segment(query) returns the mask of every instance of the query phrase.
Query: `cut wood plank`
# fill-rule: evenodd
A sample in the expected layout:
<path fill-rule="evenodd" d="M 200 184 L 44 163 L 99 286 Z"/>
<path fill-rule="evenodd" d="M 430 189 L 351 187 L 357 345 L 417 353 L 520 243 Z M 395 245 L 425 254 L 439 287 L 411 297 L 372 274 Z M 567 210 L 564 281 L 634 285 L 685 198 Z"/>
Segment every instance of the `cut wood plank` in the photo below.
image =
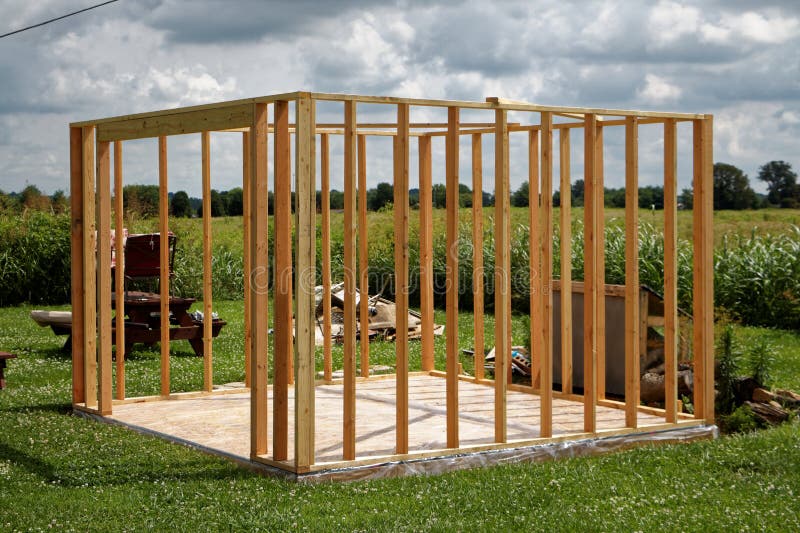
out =
<path fill-rule="evenodd" d="M 203 336 L 203 362 L 204 390 L 210 393 L 213 389 L 213 347 L 212 336 L 213 321 L 212 257 L 211 208 L 210 133 L 206 131 L 201 133 L 201 154 L 203 205 L 203 300 L 204 307 Z"/>
<path fill-rule="evenodd" d="M 495 427 L 494 435 L 495 442 L 502 443 L 507 442 L 507 415 L 506 410 L 507 392 L 506 367 L 511 353 L 509 324 L 510 304 L 510 200 L 508 119 L 506 110 L 498 109 L 495 113 L 495 274 Z"/>
<path fill-rule="evenodd" d="M 433 333 L 434 323 L 433 290 L 433 261 L 432 204 L 432 175 L 431 138 L 423 135 L 419 140 L 419 178 L 420 196 L 419 200 L 420 222 L 420 303 L 422 336 L 421 343 L 421 366 L 424 371 L 434 370 L 434 337 Z"/>
<path fill-rule="evenodd" d="M 541 329 L 542 333 L 541 340 L 541 375 L 540 384 L 541 406 L 541 418 L 540 435 L 544 437 L 552 437 L 552 396 L 553 370 L 552 335 L 553 331 L 552 276 L 553 265 L 552 248 L 553 225 L 552 218 L 552 168 L 553 164 L 552 143 L 552 113 L 541 113 L 542 139 L 541 195 L 540 199 L 541 209 L 540 242 L 541 270 Z"/>
<path fill-rule="evenodd" d="M 360 364 L 362 377 L 369 377 L 370 346 L 368 333 L 369 329 L 369 319 L 368 246 L 367 199 L 366 135 L 357 135 L 358 177 L 358 239 L 359 287 L 361 296 L 359 300 L 360 336 Z"/>
<path fill-rule="evenodd" d="M 665 357 L 665 399 L 666 421 L 673 423 L 677 421 L 677 359 L 678 349 L 677 338 L 678 316 L 677 283 L 678 279 L 677 264 L 677 134 L 675 119 L 667 119 L 664 124 L 664 273 L 664 335 Z"/>
<path fill-rule="evenodd" d="M 636 428 L 639 400 L 640 367 L 639 288 L 639 260 L 638 253 L 639 245 L 638 232 L 639 224 L 638 201 L 638 118 L 627 116 L 625 130 L 625 233 L 625 272 L 626 284 L 625 307 L 625 379 L 626 427 Z"/>
<path fill-rule="evenodd" d="M 112 408 L 113 387 L 112 370 L 112 339 L 111 278 L 111 248 L 110 237 L 111 233 L 110 164 L 110 142 L 97 142 L 97 178 L 96 210 L 98 221 L 98 233 L 99 237 L 97 245 L 97 294 L 99 338 L 98 349 L 99 371 L 99 408 L 100 414 L 105 415 L 111 414 Z"/>
<path fill-rule="evenodd" d="M 530 299 L 531 372 L 531 382 L 534 388 L 541 388 L 541 367 L 543 358 L 542 299 L 543 287 L 541 273 L 541 218 L 540 195 L 540 158 L 543 165 L 544 159 L 539 156 L 539 130 L 531 130 L 528 135 L 528 169 L 529 191 L 529 267 Z M 545 135 L 541 134 L 543 143 Z"/>
<path fill-rule="evenodd" d="M 483 203 L 482 156 L 482 134 L 472 134 L 472 141 L 472 234 L 473 256 L 473 308 L 474 330 L 474 372 L 477 379 L 484 379 L 484 358 L 485 352 L 484 329 L 484 275 L 483 252 Z"/>
<path fill-rule="evenodd" d="M 162 396 L 168 397 L 170 392 L 170 363 L 169 352 L 170 348 L 169 297 L 170 292 L 169 251 L 169 239 L 167 238 L 169 230 L 168 218 L 169 212 L 168 189 L 168 178 L 167 139 L 164 135 L 158 138 L 159 174 L 159 197 L 160 271 L 159 281 L 160 295 L 160 330 L 161 334 L 160 390 Z"/>
<path fill-rule="evenodd" d="M 408 453 L 408 437 L 409 415 L 408 398 L 409 394 L 408 381 L 409 364 L 408 359 L 408 294 L 409 286 L 408 279 L 409 237 L 408 231 L 409 213 L 409 105 L 400 103 L 397 107 L 397 135 L 394 139 L 395 146 L 394 157 L 394 227 L 395 272 L 396 336 L 395 340 L 397 381 L 396 386 L 396 453 Z M 366 298 L 362 292 L 362 301 Z"/>
<path fill-rule="evenodd" d="M 251 298 L 252 294 L 251 287 L 252 262 L 251 253 L 251 195 L 252 185 L 251 134 L 249 130 L 242 133 L 242 157 L 243 209 L 242 221 L 243 225 L 243 279 L 244 301 L 244 341 L 245 363 L 245 387 L 251 387 L 251 356 L 252 352 L 251 317 Z"/>
<path fill-rule="evenodd" d="M 82 241 L 83 261 L 83 336 L 85 407 L 90 408 L 97 407 L 97 311 L 96 274 L 97 270 L 95 253 L 97 238 L 96 232 L 97 226 L 95 214 L 95 131 L 92 126 L 83 127 L 82 136 L 82 190 L 83 237 Z"/>
<path fill-rule="evenodd" d="M 323 373 L 325 381 L 330 381 L 332 377 L 332 348 L 331 325 L 331 272 L 330 225 L 330 163 L 329 134 L 320 134 L 321 184 L 321 209 L 322 227 L 321 244 L 323 291 L 322 295 L 323 311 L 323 324 L 322 328 L 323 340 Z"/>
<path fill-rule="evenodd" d="M 71 269 L 72 339 L 71 353 L 72 373 L 72 405 L 86 402 L 85 387 L 84 360 L 85 356 L 84 347 L 84 323 L 83 319 L 84 303 L 83 297 L 84 263 L 84 233 L 84 212 L 82 204 L 84 195 L 83 184 L 83 133 L 82 128 L 70 127 L 70 198 L 71 238 Z"/>
<path fill-rule="evenodd" d="M 116 331 L 116 393 L 115 398 L 122 401 L 125 397 L 125 359 L 127 355 L 125 351 L 125 326 L 124 279 L 124 266 L 125 262 L 124 251 L 125 236 L 124 231 L 124 222 L 122 154 L 122 141 L 114 141 L 114 150 L 115 240 L 115 277 L 116 309 L 115 323 Z M 74 310 L 80 306 L 73 305 L 73 320 L 74 318 Z"/>
<path fill-rule="evenodd" d="M 572 286 L 571 205 L 571 167 L 570 130 L 562 129 L 559 134 L 560 142 L 560 256 L 561 286 L 566 288 L 560 292 L 561 315 L 560 319 L 561 333 L 561 350 L 562 392 L 571 394 L 573 390 L 572 376 L 573 371 L 572 326 Z"/>
<path fill-rule="evenodd" d="M 595 114 L 586 115 L 586 124 L 584 130 L 584 176 L 585 190 L 584 225 L 584 370 L 584 432 L 591 433 L 596 432 L 597 348 L 598 339 L 597 332 L 597 299 L 598 289 L 596 284 L 597 274 L 597 199 L 596 190 L 597 184 L 596 153 L 597 131 Z"/>
<path fill-rule="evenodd" d="M 595 143 L 595 165 L 596 185 L 595 190 L 596 214 L 595 219 L 597 224 L 596 237 L 596 285 L 597 289 L 596 296 L 596 330 L 597 337 L 596 380 L 597 400 L 606 398 L 606 354 L 605 299 L 604 295 L 605 277 L 605 225 L 604 176 L 604 126 L 597 116 L 597 129 Z"/>
<path fill-rule="evenodd" d="M 267 215 L 268 211 L 267 110 L 267 104 L 255 104 L 250 135 L 250 173 L 251 179 L 249 236 L 251 283 L 250 311 L 251 355 L 251 395 L 250 410 L 251 439 L 250 456 L 254 457 L 266 454 L 268 447 L 267 429 L 268 425 L 268 341 L 267 335 L 269 316 L 267 289 L 269 285 L 268 272 L 268 234 Z"/>
<path fill-rule="evenodd" d="M 356 201 L 357 197 L 356 174 L 357 142 L 355 128 L 357 111 L 355 102 L 345 102 L 344 111 L 345 132 L 344 139 L 344 280 L 345 287 L 344 306 L 344 352 L 343 357 L 344 379 L 343 460 L 351 460 L 355 458 L 355 434 L 356 412 L 355 387 L 356 309 L 355 301 L 356 281 Z"/>
<path fill-rule="evenodd" d="M 273 458 L 279 462 L 288 459 L 288 387 L 292 380 L 291 363 L 293 356 L 293 306 L 292 283 L 293 268 L 292 253 L 292 229 L 291 159 L 289 128 L 289 101 L 277 101 L 274 105 L 275 134 L 274 138 L 274 230 L 275 278 L 273 282 L 274 306 L 274 335 L 273 412 Z"/>
<path fill-rule="evenodd" d="M 447 448 L 455 448 L 459 446 L 458 364 L 459 355 L 458 336 L 458 241 L 459 179 L 459 109 L 455 107 L 448 107 L 448 127 L 446 141 L 446 246 L 447 253 L 446 260 L 446 361 L 447 383 L 446 405 L 447 409 Z M 496 379 L 500 379 L 501 374 L 496 374 Z"/>

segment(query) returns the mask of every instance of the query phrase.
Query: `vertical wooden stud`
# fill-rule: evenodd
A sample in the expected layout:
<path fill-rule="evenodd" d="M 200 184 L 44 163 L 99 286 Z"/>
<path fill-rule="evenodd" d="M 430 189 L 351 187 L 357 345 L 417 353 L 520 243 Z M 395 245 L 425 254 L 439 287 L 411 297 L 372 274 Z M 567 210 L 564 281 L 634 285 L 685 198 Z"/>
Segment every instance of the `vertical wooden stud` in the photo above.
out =
<path fill-rule="evenodd" d="M 97 185 L 96 210 L 98 222 L 97 273 L 97 294 L 99 341 L 98 348 L 99 370 L 99 410 L 101 414 L 106 415 L 111 414 L 112 409 L 111 404 L 113 395 L 112 364 L 112 334 L 111 285 L 111 248 L 110 235 L 111 231 L 110 142 L 97 142 Z"/>
<path fill-rule="evenodd" d="M 82 128 L 82 176 L 83 244 L 82 248 L 83 256 L 83 337 L 85 406 L 91 408 L 97 406 L 97 347 L 96 274 L 97 269 L 95 252 L 96 246 L 95 189 L 95 127 L 87 126 Z"/>
<path fill-rule="evenodd" d="M 289 121 L 289 101 L 276 101 L 274 109 L 274 229 L 275 277 L 273 281 L 274 303 L 274 328 L 273 419 L 273 456 L 275 460 L 285 460 L 288 456 L 288 386 L 290 382 L 290 363 L 293 356 L 293 307 L 292 284 L 291 203 L 291 173 Z"/>
<path fill-rule="evenodd" d="M 81 128 L 71 127 L 70 132 L 70 170 L 71 268 L 72 337 L 71 357 L 72 365 L 72 405 L 85 402 L 84 347 L 83 296 L 83 227 L 84 223 L 82 206 L 83 194 L 83 134 Z"/>
<path fill-rule="evenodd" d="M 250 309 L 251 359 L 250 377 L 251 381 L 251 456 L 266 455 L 268 447 L 267 429 L 268 425 L 268 311 L 268 211 L 267 104 L 254 103 L 253 122 L 249 133 L 250 145 L 249 153 L 251 162 L 249 166 L 250 188 L 249 241 L 250 255 Z"/>
<path fill-rule="evenodd" d="M 434 319 L 433 296 L 432 205 L 432 177 L 431 136 L 424 135 L 419 137 L 419 178 L 420 196 L 419 200 L 420 226 L 420 308 L 422 317 L 421 362 L 422 371 L 429 371 L 434 370 L 434 338 L 433 333 Z"/>
<path fill-rule="evenodd" d="M 695 416 L 713 424 L 714 416 L 713 288 L 713 217 L 713 118 L 708 114 L 705 119 L 696 119 L 693 123 L 694 158 L 693 165 L 694 181 L 693 229 L 694 251 L 693 281 L 694 347 L 693 351 L 694 357 L 695 384 L 694 395 Z"/>
<path fill-rule="evenodd" d="M 596 283 L 597 269 L 597 182 L 596 147 L 597 138 L 596 115 L 586 113 L 584 131 L 584 181 L 585 185 L 584 230 L 584 432 L 591 433 L 596 432 L 597 348 L 597 302 L 598 288 Z"/>
<path fill-rule="evenodd" d="M 203 201 L 203 295 L 204 308 L 203 337 L 203 350 L 204 358 L 203 365 L 204 391 L 211 392 L 213 388 L 213 380 L 212 305 L 213 301 L 212 278 L 212 244 L 211 221 L 211 201 L 210 142 L 210 132 L 201 132 L 201 158 Z"/>
<path fill-rule="evenodd" d="M 570 129 L 560 129 L 560 250 L 561 290 L 560 297 L 561 309 L 560 324 L 561 346 L 562 392 L 570 395 L 573 391 L 572 303 L 572 292 L 571 201 L 571 162 Z"/>
<path fill-rule="evenodd" d="M 369 357 L 370 353 L 369 338 L 369 306 L 368 259 L 367 195 L 366 146 L 366 135 L 357 135 L 358 187 L 358 235 L 359 291 L 360 295 L 359 302 L 360 334 L 360 357 L 361 377 L 369 378 Z"/>
<path fill-rule="evenodd" d="M 541 113 L 542 149 L 541 194 L 541 236 L 540 241 L 541 253 L 541 329 L 542 333 L 541 342 L 542 347 L 540 396 L 541 400 L 541 414 L 540 437 L 551 437 L 552 433 L 553 331 L 552 276 L 553 266 L 553 242 L 552 198 L 553 194 L 552 175 L 552 163 L 553 159 L 552 148 L 552 113 Z"/>
<path fill-rule="evenodd" d="M 355 101 L 345 101 L 344 163 L 344 281 L 345 285 L 344 306 L 344 344 L 343 367 L 344 373 L 343 394 L 344 398 L 343 443 L 343 460 L 351 460 L 355 458 L 356 412 L 355 387 L 356 367 L 355 357 L 356 343 L 356 306 L 355 302 L 356 286 L 356 209 L 357 193 L 356 184 L 357 138 L 357 110 Z"/>
<path fill-rule="evenodd" d="M 115 235 L 115 287 L 116 309 L 115 325 L 116 347 L 116 399 L 121 400 L 125 399 L 125 359 L 128 355 L 125 351 L 125 324 L 124 279 L 124 247 L 125 243 L 124 232 L 124 204 L 122 161 L 122 141 L 113 142 L 114 154 Z"/>
<path fill-rule="evenodd" d="M 672 423 L 677 422 L 677 366 L 678 350 L 677 335 L 678 321 L 677 298 L 677 173 L 677 138 L 676 121 L 668 118 L 664 124 L 664 279 L 664 311 L 665 325 L 664 329 L 665 355 L 665 399 L 666 421 Z"/>
<path fill-rule="evenodd" d="M 446 136 L 446 244 L 447 253 L 446 262 L 446 380 L 447 448 L 455 448 L 459 446 L 458 409 L 458 369 L 459 357 L 458 334 L 458 293 L 459 289 L 458 272 L 459 175 L 459 109 L 455 107 L 448 107 L 448 126 Z M 496 380 L 501 380 L 502 374 L 496 373 Z"/>
<path fill-rule="evenodd" d="M 473 188 L 472 209 L 473 283 L 474 352 L 474 374 L 477 379 L 484 379 L 484 373 L 485 344 L 484 337 L 484 275 L 483 252 L 483 225 L 482 134 L 475 132 L 472 136 L 472 184 Z"/>
<path fill-rule="evenodd" d="M 161 346 L 160 377 L 160 391 L 163 398 L 170 395 L 170 334 L 169 309 L 170 289 L 168 221 L 169 208 L 168 195 L 167 148 L 167 140 L 166 136 L 160 136 L 158 140 L 159 158 L 159 197 L 160 269 L 159 283 L 160 293 L 160 342 Z"/>
<path fill-rule="evenodd" d="M 544 347 L 542 337 L 543 333 L 542 324 L 543 320 L 542 297 L 544 288 L 542 282 L 541 249 L 541 230 L 540 181 L 541 169 L 544 159 L 540 155 L 540 132 L 536 130 L 531 130 L 528 137 L 529 220 L 529 241 L 530 327 L 531 349 L 531 385 L 536 388 L 541 388 L 541 373 Z M 547 135 L 542 133 L 542 143 Z M 543 132 L 546 124 L 542 124 Z"/>
<path fill-rule="evenodd" d="M 409 104 L 397 104 L 397 133 L 395 137 L 394 168 L 394 207 L 395 263 L 396 337 L 395 341 L 396 361 L 396 453 L 408 453 L 408 368 L 408 294 L 409 290 L 408 273 L 409 237 L 408 229 L 409 215 Z"/>
<path fill-rule="evenodd" d="M 507 441 L 506 397 L 507 386 L 506 377 L 506 366 L 509 362 L 511 352 L 509 324 L 510 304 L 510 194 L 509 171 L 509 147 L 507 111 L 503 109 L 495 109 L 495 287 L 495 442 L 503 443 Z"/>
<path fill-rule="evenodd" d="M 596 282 L 597 286 L 596 303 L 597 360 L 596 364 L 597 372 L 596 378 L 597 396 L 598 400 L 605 399 L 606 393 L 606 365 L 605 314 L 605 218 L 604 195 L 604 151 L 603 126 L 597 119 L 597 129 L 595 141 L 595 167 L 596 183 L 595 190 L 596 219 L 598 227 L 596 233 L 597 254 L 596 259 Z"/>
<path fill-rule="evenodd" d="M 251 387 L 251 352 L 252 346 L 251 323 L 251 277 L 252 273 L 251 262 L 251 203 L 252 177 L 251 168 L 252 164 L 251 155 L 251 134 L 248 130 L 242 134 L 242 156 L 243 160 L 242 171 L 243 193 L 243 278 L 244 300 L 244 342 L 245 364 L 245 387 Z"/>
<path fill-rule="evenodd" d="M 315 342 L 314 338 L 316 245 L 315 197 L 316 185 L 315 172 L 316 168 L 315 141 L 315 102 L 308 94 L 302 94 L 296 102 L 296 196 L 297 200 L 296 219 L 297 250 L 296 269 L 296 298 L 297 302 L 295 368 L 296 375 L 295 398 L 295 457 L 297 468 L 307 467 L 315 463 Z"/>
<path fill-rule="evenodd" d="M 640 366 L 640 357 L 639 342 L 640 338 L 639 323 L 640 316 L 639 303 L 638 229 L 639 225 L 638 196 L 638 117 L 626 117 L 625 122 L 625 244 L 625 398 L 626 427 L 636 428 L 639 402 Z"/>
<path fill-rule="evenodd" d="M 323 322 L 322 326 L 323 344 L 323 369 L 324 379 L 329 382 L 332 378 L 332 352 L 331 323 L 331 261 L 330 238 L 330 167 L 329 134 L 323 132 L 320 136 L 321 182 L 321 202 L 322 234 L 321 241 L 323 293 L 322 297 L 323 307 Z"/>

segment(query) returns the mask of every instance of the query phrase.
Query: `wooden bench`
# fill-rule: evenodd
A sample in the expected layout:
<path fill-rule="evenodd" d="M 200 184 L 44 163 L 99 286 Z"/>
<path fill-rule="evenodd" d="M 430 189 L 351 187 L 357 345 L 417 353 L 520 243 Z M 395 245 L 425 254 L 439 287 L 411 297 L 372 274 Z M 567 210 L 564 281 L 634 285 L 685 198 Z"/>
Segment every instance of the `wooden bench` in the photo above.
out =
<path fill-rule="evenodd" d="M 4 389 L 6 384 L 5 381 L 4 371 L 6 367 L 6 361 L 10 359 L 17 358 L 16 354 L 12 354 L 7 352 L 0 352 L 0 390 Z"/>

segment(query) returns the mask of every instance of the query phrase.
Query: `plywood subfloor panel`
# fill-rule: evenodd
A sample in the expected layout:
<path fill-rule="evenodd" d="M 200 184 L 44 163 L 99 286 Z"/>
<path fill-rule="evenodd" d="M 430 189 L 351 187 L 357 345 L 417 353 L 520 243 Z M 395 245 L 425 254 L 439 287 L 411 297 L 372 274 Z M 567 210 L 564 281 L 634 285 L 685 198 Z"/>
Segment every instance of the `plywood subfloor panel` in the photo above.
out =
<path fill-rule="evenodd" d="M 171 400 L 115 405 L 109 419 L 164 434 L 245 459 L 249 458 L 250 434 L 250 396 L 247 392 L 189 399 Z M 356 383 L 356 452 L 358 457 L 395 454 L 395 379 L 380 379 Z M 409 380 L 409 452 L 446 448 L 445 379 L 429 376 L 412 376 Z M 459 385 L 460 441 L 462 446 L 492 443 L 494 423 L 494 391 L 491 387 L 460 381 Z M 316 462 L 338 461 L 342 460 L 342 385 L 321 385 L 316 387 Z M 508 440 L 537 438 L 539 434 L 539 396 L 508 390 Z M 553 399 L 553 435 L 580 433 L 583 429 L 583 406 L 581 402 Z M 597 406 L 598 430 L 624 428 L 625 410 Z M 294 388 L 289 387 L 289 461 L 293 459 L 293 426 Z M 664 418 L 639 413 L 640 426 L 663 424 Z M 269 424 L 270 456 L 272 437 L 272 424 L 270 419 Z M 270 417 L 272 396 L 270 391 Z"/>

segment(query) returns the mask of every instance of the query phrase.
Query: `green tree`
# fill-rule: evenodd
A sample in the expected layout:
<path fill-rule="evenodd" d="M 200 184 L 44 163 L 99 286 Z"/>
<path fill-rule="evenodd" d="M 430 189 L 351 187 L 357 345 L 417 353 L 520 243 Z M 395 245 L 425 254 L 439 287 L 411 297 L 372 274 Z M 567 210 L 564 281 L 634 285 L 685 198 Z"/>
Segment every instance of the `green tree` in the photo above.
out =
<path fill-rule="evenodd" d="M 572 206 L 579 207 L 584 206 L 584 196 L 585 184 L 583 179 L 580 179 L 571 184 L 572 199 Z"/>
<path fill-rule="evenodd" d="M 51 207 L 53 212 L 58 214 L 66 212 L 68 208 L 68 200 L 63 190 L 58 190 L 50 197 Z"/>
<path fill-rule="evenodd" d="M 157 216 L 159 211 L 159 187 L 155 185 L 128 185 L 123 188 L 123 200 L 126 212 L 134 213 L 142 217 Z"/>
<path fill-rule="evenodd" d="M 368 191 L 367 196 L 367 208 L 372 211 L 377 211 L 388 204 L 392 203 L 394 199 L 393 185 L 383 182 L 378 184 L 375 188 Z"/>
<path fill-rule="evenodd" d="M 797 184 L 797 174 L 793 172 L 790 164 L 784 161 L 770 161 L 759 168 L 758 179 L 767 183 L 768 191 L 767 199 L 770 204 L 793 208 L 797 206 L 800 200 L 800 191 Z"/>
<path fill-rule="evenodd" d="M 225 209 L 228 216 L 243 216 L 243 188 L 237 187 L 228 191 L 225 195 Z"/>
<path fill-rule="evenodd" d="M 714 193 L 713 201 L 715 210 L 722 209 L 740 210 L 744 209 L 757 207 L 758 201 L 754 191 L 751 189 L 747 175 L 740 169 L 732 165 L 725 163 L 715 163 L 713 169 Z"/>
<path fill-rule="evenodd" d="M 24 209 L 29 210 L 35 210 L 42 211 L 50 209 L 50 200 L 48 196 L 42 194 L 40 190 L 34 185 L 27 185 L 20 194 L 21 203 Z"/>
<path fill-rule="evenodd" d="M 191 216 L 191 208 L 188 194 L 184 191 L 177 191 L 172 197 L 170 204 L 170 210 L 173 217 L 187 217 Z"/>
<path fill-rule="evenodd" d="M 529 184 L 527 181 L 523 181 L 519 188 L 511 194 L 511 197 L 510 201 L 512 206 L 517 207 L 525 207 L 529 206 Z"/>
<path fill-rule="evenodd" d="M 441 184 L 432 184 L 432 204 L 434 208 L 446 208 L 446 190 L 445 185 Z"/>

